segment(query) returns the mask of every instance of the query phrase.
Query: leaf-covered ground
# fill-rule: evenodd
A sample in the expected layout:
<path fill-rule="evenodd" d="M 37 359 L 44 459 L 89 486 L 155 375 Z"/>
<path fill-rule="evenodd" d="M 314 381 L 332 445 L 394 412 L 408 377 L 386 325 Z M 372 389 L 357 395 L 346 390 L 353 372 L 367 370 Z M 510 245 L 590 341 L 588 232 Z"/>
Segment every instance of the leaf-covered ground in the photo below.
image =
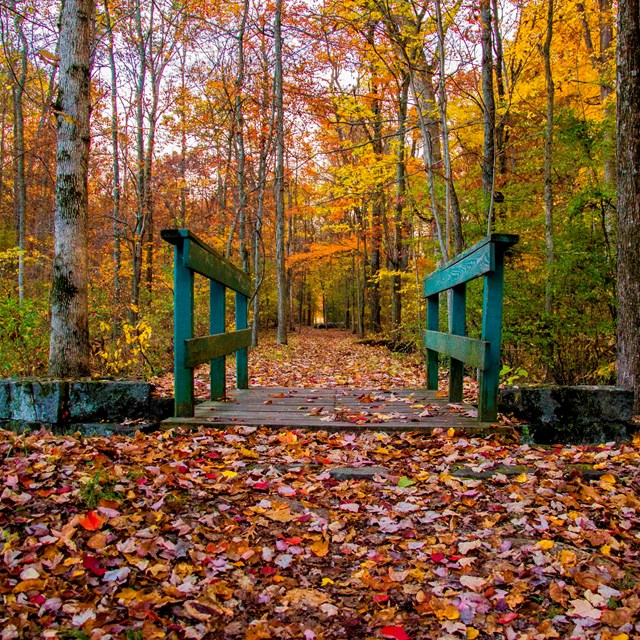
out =
<path fill-rule="evenodd" d="M 225 431 L 207 429 L 107 438 L 57 437 L 44 432 L 23 436 L 0 431 L 0 528 L 4 545 L 0 571 L 0 638 L 227 638 L 232 639 L 499 638 L 593 638 L 622 640 L 640 637 L 639 558 L 639 442 L 591 447 L 540 448 L 497 439 L 461 439 L 442 432 L 433 435 L 270 431 L 239 426 Z M 367 387 L 366 369 L 335 371 L 334 347 L 303 352 L 305 370 L 318 377 L 310 386 L 352 376 Z M 400 386 L 402 368 L 415 369 L 400 362 L 392 380 L 369 385 Z M 294 355 L 285 355 L 283 370 L 295 375 Z M 398 358 L 381 354 L 388 370 Z"/>

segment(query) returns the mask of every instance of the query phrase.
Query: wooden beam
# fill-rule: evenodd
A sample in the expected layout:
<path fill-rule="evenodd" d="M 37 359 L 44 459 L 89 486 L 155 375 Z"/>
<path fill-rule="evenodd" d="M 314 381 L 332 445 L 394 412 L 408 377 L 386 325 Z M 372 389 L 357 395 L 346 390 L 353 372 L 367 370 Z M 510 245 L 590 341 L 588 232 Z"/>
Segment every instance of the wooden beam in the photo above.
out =
<path fill-rule="evenodd" d="M 503 253 L 519 241 L 519 236 L 511 234 L 491 234 L 464 252 L 455 257 L 440 268 L 424 279 L 424 298 L 438 293 L 491 272 L 495 267 L 495 248 Z"/>
<path fill-rule="evenodd" d="M 166 241 L 177 246 L 182 243 L 184 247 L 183 255 L 184 266 L 202 275 L 246 296 L 251 296 L 251 281 L 249 276 L 194 234 L 185 229 L 169 229 L 161 231 L 161 237 Z"/>
<path fill-rule="evenodd" d="M 449 356 L 457 360 L 478 368 L 484 369 L 486 365 L 489 347 L 489 342 L 441 332 L 427 330 L 424 334 L 424 340 L 427 348 Z"/>
<path fill-rule="evenodd" d="M 189 339 L 185 341 L 185 366 L 191 368 L 199 364 L 233 353 L 238 350 L 246 348 L 250 345 L 251 339 L 251 329 L 245 329 L 243 330 Z"/>

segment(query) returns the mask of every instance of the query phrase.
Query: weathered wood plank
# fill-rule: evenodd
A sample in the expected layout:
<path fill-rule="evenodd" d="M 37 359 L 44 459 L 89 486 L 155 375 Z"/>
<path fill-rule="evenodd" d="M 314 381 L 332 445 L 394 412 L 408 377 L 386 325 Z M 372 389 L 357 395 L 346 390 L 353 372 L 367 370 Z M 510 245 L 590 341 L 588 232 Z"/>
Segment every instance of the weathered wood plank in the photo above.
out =
<path fill-rule="evenodd" d="M 472 280 L 492 271 L 494 267 L 494 257 L 495 249 L 493 244 L 488 243 L 478 248 L 461 260 L 439 269 L 424 279 L 424 296 L 428 297 Z"/>
<path fill-rule="evenodd" d="M 234 265 L 228 262 L 220 255 L 216 253 L 212 253 L 205 249 L 197 243 L 189 242 L 187 246 L 187 251 L 185 254 L 185 266 L 209 278 L 218 282 L 235 291 L 243 294 L 249 296 L 251 292 L 250 277 Z"/>
<path fill-rule="evenodd" d="M 231 354 L 239 349 L 245 348 L 249 346 L 251 338 L 251 332 L 249 328 L 244 330 L 231 332 L 190 339 L 186 341 L 185 366 L 192 367 L 222 356 Z"/>
<path fill-rule="evenodd" d="M 166 241 L 177 246 L 183 244 L 185 249 L 184 254 L 184 262 L 185 266 L 203 275 L 247 296 L 251 295 L 251 286 L 250 277 L 212 247 L 188 230 L 184 229 L 167 229 L 161 231 L 161 237 Z"/>
<path fill-rule="evenodd" d="M 424 337 L 425 345 L 429 348 L 481 369 L 485 369 L 489 344 L 487 341 L 477 340 L 461 336 L 435 331 L 424 331 Z"/>

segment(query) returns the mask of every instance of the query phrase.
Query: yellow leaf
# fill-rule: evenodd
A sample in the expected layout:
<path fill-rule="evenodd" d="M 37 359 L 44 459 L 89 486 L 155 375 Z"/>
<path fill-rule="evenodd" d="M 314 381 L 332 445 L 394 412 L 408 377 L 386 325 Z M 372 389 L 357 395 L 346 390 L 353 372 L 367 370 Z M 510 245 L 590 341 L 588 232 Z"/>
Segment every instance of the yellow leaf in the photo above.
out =
<path fill-rule="evenodd" d="M 455 620 L 459 618 L 460 614 L 459 610 L 453 605 L 447 605 L 444 610 L 444 615 L 447 619 L 451 620 Z"/>
<path fill-rule="evenodd" d="M 466 634 L 467 640 L 474 640 L 478 637 L 480 632 L 476 629 L 472 627 L 467 627 L 466 632 Z"/>
<path fill-rule="evenodd" d="M 455 435 L 455 429 L 452 427 L 448 429 L 447 434 L 448 437 L 451 438 Z"/>
<path fill-rule="evenodd" d="M 576 554 L 572 551 L 564 549 L 566 550 L 562 550 L 560 558 L 562 564 L 568 566 L 575 566 L 577 563 L 577 558 Z"/>
<path fill-rule="evenodd" d="M 327 555 L 329 548 L 329 543 L 328 538 L 324 540 L 318 540 L 311 545 L 310 549 L 313 554 L 318 557 L 323 557 Z"/>
<path fill-rule="evenodd" d="M 604 545 L 600 548 L 600 551 L 603 555 L 607 556 L 611 556 L 611 546 L 609 545 Z"/>
<path fill-rule="evenodd" d="M 555 543 L 551 540 L 546 539 L 539 541 L 538 541 L 535 546 L 543 550 L 549 550 L 553 548 Z"/>
<path fill-rule="evenodd" d="M 621 633 L 614 636 L 612 636 L 612 640 L 629 640 L 629 636 L 625 633 Z"/>
<path fill-rule="evenodd" d="M 527 474 L 523 472 L 515 478 L 515 481 L 519 483 L 526 483 L 528 479 L 528 478 Z"/>
<path fill-rule="evenodd" d="M 222 475 L 228 478 L 233 478 L 238 475 L 238 472 L 233 471 L 229 470 L 226 470 L 222 472 Z"/>
<path fill-rule="evenodd" d="M 244 447 L 240 447 L 239 452 L 245 457 L 247 457 L 255 459 L 259 458 L 259 454 Z"/>
<path fill-rule="evenodd" d="M 608 473 L 606 474 L 605 474 L 601 477 L 600 482 L 604 484 L 610 484 L 612 485 L 616 483 L 616 479 L 612 474 Z"/>
<path fill-rule="evenodd" d="M 324 578 L 323 578 L 321 583 L 323 587 L 329 584 L 334 584 L 334 581 L 331 579 L 327 577 L 326 577 Z"/>

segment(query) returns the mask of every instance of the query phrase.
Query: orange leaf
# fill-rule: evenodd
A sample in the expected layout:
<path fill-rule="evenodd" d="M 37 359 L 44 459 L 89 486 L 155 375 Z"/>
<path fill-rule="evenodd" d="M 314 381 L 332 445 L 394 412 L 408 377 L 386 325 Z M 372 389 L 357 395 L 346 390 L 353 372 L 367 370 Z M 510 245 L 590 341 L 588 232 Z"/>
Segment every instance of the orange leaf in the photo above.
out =
<path fill-rule="evenodd" d="M 95 531 L 101 528 L 105 520 L 99 515 L 95 511 L 91 510 L 87 514 L 84 518 L 80 518 L 78 522 L 85 529 L 89 531 Z"/>

